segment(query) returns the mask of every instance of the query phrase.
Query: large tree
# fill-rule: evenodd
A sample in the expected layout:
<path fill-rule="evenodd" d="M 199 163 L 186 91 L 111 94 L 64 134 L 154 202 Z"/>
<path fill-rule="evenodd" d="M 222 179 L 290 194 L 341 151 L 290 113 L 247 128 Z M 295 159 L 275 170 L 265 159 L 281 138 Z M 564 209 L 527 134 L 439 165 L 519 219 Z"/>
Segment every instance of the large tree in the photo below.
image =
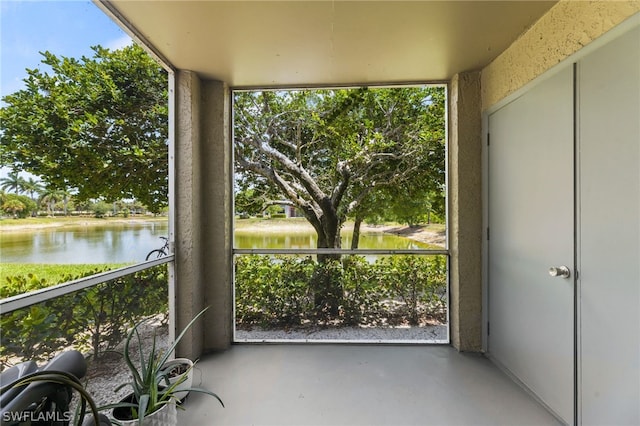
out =
<path fill-rule="evenodd" d="M 28 177 L 30 178 L 24 181 L 23 187 L 24 191 L 29 194 L 30 198 L 34 200 L 35 202 L 36 198 L 34 194 L 39 193 L 44 189 L 44 187 L 39 181 L 34 179 L 33 177 Z"/>
<path fill-rule="evenodd" d="M 317 232 L 317 248 L 341 248 L 340 230 L 347 218 L 354 217 L 357 227 L 365 218 L 400 209 L 400 204 L 413 197 L 426 208 L 430 196 L 434 204 L 443 203 L 443 198 L 439 195 L 444 189 L 444 155 L 445 151 L 444 106 L 444 87 L 406 87 L 389 89 L 365 89 L 238 92 L 234 100 L 234 114 L 235 156 L 240 177 L 235 180 L 240 190 L 252 189 L 255 196 L 273 200 L 285 198 L 299 209 Z M 316 301 L 319 308 L 335 312 L 341 293 L 337 283 L 327 273 L 315 281 Z M 320 264 L 336 256 L 319 255 Z"/>
<path fill-rule="evenodd" d="M 418 200 L 427 210 L 430 197 L 433 204 L 441 204 L 444 187 L 444 87 L 406 87 L 389 89 L 372 89 L 239 92 L 235 98 L 235 154 L 241 178 L 236 181 L 241 189 L 253 188 L 257 196 L 259 188 L 266 203 L 269 198 L 283 196 L 301 210 L 318 234 L 318 248 L 340 248 L 340 228 L 348 217 L 363 217 L 398 208 L 397 198 L 404 206 L 407 199 Z"/>
<path fill-rule="evenodd" d="M 134 45 L 112 51 L 101 47 L 94 47 L 94 57 L 77 59 L 57 56 L 49 52 L 42 53 L 46 70 L 28 69 L 24 89 L 3 98 L 5 106 L 0 109 L 0 129 L 2 140 L 0 151 L 1 165 L 30 172 L 40 177 L 50 187 L 62 190 L 73 189 L 78 200 L 101 198 L 111 201 L 126 198 L 135 198 L 147 205 L 151 211 L 158 211 L 167 204 L 168 167 L 167 128 L 168 124 L 167 75 L 140 47 Z"/>
<path fill-rule="evenodd" d="M 25 190 L 25 185 L 27 185 L 27 182 L 16 170 L 9 172 L 7 176 L 3 178 L 0 178 L 0 188 L 4 190 L 9 190 L 16 194 L 19 194 Z"/>

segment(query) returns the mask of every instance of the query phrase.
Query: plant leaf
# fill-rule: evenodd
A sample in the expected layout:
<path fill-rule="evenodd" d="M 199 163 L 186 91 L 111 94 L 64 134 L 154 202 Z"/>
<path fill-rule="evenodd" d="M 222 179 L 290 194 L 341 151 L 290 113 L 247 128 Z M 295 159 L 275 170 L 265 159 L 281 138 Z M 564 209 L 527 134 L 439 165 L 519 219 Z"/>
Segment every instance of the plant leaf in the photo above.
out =
<path fill-rule="evenodd" d="M 163 366 L 167 361 L 184 335 L 188 330 L 195 322 L 198 318 L 202 316 L 209 307 L 206 307 L 198 313 L 184 328 L 180 334 L 175 340 L 171 346 L 166 350 L 164 355 L 159 363 L 160 366 Z"/>

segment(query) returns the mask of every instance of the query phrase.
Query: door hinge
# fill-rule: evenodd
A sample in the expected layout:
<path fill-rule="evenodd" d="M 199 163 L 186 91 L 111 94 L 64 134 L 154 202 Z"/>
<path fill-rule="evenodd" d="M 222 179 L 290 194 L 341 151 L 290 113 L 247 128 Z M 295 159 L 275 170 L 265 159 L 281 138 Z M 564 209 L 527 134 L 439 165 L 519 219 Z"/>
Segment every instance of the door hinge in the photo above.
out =
<path fill-rule="evenodd" d="M 490 333 L 490 322 L 487 322 L 487 334 L 489 337 Z"/>
<path fill-rule="evenodd" d="M 490 146 L 490 133 L 487 133 L 487 146 Z"/>
<path fill-rule="evenodd" d="M 490 240 L 490 229 L 488 226 L 486 230 L 487 240 Z"/>

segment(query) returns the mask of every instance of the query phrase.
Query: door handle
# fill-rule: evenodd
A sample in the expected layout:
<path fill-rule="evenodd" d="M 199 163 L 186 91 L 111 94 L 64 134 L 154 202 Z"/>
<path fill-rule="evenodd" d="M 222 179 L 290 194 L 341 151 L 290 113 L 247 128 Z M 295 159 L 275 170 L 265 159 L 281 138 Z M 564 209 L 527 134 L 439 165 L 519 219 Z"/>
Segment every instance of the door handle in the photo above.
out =
<path fill-rule="evenodd" d="M 553 277 L 569 278 L 571 274 L 570 269 L 566 266 L 559 266 L 557 267 L 551 267 L 549 270 L 549 275 Z"/>

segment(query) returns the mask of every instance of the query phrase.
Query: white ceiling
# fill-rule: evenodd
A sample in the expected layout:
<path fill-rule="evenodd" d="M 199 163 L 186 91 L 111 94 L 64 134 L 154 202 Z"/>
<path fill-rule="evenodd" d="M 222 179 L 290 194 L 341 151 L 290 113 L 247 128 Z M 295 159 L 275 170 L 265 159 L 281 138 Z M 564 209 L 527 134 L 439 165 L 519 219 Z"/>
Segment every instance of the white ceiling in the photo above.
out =
<path fill-rule="evenodd" d="M 131 27 L 176 68 L 195 71 L 204 77 L 225 81 L 234 87 L 271 86 L 336 85 L 359 83 L 386 83 L 449 80 L 455 73 L 482 68 L 506 48 L 553 5 L 555 1 L 262 1 L 201 1 L 173 0 L 166 1 L 96 0 L 101 7 L 108 9 Z"/>

